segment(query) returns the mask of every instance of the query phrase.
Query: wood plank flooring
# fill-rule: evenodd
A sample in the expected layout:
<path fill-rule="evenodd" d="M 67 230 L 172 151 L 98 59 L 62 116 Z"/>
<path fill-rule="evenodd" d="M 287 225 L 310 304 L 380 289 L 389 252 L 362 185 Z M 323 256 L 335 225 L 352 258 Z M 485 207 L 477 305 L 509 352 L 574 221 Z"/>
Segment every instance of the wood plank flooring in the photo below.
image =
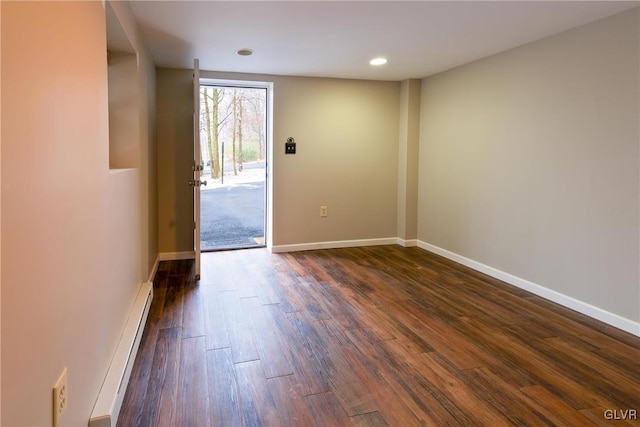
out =
<path fill-rule="evenodd" d="M 380 246 L 277 254 L 258 249 L 203 254 L 201 281 L 195 282 L 192 261 L 162 262 L 154 282 L 155 295 L 117 426 L 223 426 L 511 426 L 568 426 L 640 425 L 640 339 L 420 249 L 395 246 Z"/>

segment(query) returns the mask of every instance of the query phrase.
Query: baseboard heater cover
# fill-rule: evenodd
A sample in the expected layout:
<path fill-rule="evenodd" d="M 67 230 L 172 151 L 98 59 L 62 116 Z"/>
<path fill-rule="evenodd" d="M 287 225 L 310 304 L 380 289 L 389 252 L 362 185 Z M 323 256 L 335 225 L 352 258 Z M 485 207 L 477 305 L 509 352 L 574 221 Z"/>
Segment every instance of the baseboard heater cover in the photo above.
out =
<path fill-rule="evenodd" d="M 113 358 L 89 421 L 89 427 L 115 427 L 124 397 L 131 372 L 142 336 L 151 303 L 153 296 L 153 287 L 151 282 L 142 283 L 116 352 Z"/>

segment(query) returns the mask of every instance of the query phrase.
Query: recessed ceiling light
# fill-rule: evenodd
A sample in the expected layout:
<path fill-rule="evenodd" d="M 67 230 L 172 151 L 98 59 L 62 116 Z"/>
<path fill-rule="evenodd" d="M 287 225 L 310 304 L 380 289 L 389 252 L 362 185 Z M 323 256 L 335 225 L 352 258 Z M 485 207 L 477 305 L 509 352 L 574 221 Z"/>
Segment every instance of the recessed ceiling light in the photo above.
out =
<path fill-rule="evenodd" d="M 253 50 L 249 49 L 241 49 L 237 51 L 237 54 L 241 56 L 249 56 L 253 54 Z"/>
<path fill-rule="evenodd" d="M 370 65 L 376 66 L 383 65 L 387 63 L 387 59 L 382 57 L 377 57 L 379 58 L 375 58 L 370 61 Z"/>

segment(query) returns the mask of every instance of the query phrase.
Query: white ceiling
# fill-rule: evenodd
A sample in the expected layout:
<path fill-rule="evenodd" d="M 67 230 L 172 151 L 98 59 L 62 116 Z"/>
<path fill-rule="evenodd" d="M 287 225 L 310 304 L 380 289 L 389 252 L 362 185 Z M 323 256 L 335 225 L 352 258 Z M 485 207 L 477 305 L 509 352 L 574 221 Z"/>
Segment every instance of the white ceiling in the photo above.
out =
<path fill-rule="evenodd" d="M 131 1 L 131 7 L 157 65 L 172 68 L 192 68 L 194 58 L 199 58 L 201 70 L 209 70 L 289 75 L 386 80 L 403 80 L 409 78 L 420 78 L 615 14 L 639 5 L 639 1 L 408 1 Z M 386 56 L 389 64 L 374 68 L 367 63 L 373 56 Z M 243 48 L 253 49 L 255 53 L 248 57 L 240 57 L 235 51 Z"/>

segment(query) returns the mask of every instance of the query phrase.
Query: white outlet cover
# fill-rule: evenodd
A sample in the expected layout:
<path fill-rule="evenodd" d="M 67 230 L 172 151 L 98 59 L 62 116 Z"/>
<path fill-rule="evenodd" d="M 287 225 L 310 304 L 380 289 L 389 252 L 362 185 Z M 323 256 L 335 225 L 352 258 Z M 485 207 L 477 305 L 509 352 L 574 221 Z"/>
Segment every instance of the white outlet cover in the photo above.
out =
<path fill-rule="evenodd" d="M 67 368 L 65 367 L 60 375 L 53 388 L 53 422 L 52 427 L 57 427 L 59 424 L 59 422 L 65 411 L 67 406 L 67 396 L 68 392 L 67 388 Z"/>

